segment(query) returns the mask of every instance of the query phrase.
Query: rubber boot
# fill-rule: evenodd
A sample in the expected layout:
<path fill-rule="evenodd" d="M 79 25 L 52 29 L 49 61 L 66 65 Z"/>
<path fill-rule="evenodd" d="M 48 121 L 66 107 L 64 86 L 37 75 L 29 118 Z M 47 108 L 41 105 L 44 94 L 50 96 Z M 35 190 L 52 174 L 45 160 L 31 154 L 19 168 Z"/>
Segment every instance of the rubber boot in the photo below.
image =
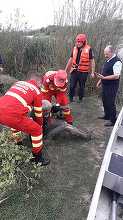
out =
<path fill-rule="evenodd" d="M 35 163 L 36 164 L 40 164 L 40 166 L 47 166 L 50 162 L 50 160 L 45 158 L 44 157 L 41 152 L 38 154 L 34 154 L 33 152 L 33 159 L 32 157 L 30 161 Z"/>

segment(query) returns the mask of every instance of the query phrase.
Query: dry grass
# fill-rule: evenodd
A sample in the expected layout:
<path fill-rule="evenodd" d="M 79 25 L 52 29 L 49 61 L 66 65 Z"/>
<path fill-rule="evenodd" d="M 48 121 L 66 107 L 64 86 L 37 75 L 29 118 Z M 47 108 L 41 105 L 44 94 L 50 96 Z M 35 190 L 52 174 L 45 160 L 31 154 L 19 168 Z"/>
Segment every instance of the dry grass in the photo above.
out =
<path fill-rule="evenodd" d="M 12 84 L 16 82 L 18 80 L 16 79 L 15 78 L 8 75 L 0 74 L 0 84 Z"/>

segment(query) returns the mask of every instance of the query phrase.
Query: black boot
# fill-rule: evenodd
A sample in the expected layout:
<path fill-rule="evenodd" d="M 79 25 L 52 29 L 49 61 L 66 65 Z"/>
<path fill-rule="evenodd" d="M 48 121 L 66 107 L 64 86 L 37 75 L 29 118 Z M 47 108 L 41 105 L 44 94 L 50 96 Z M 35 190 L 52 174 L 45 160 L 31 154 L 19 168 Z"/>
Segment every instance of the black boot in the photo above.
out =
<path fill-rule="evenodd" d="M 79 102 L 81 103 L 83 99 L 83 95 L 82 98 L 80 95 L 79 98 Z"/>
<path fill-rule="evenodd" d="M 99 116 L 98 119 L 106 120 L 110 120 L 110 117 L 104 116 Z"/>
<path fill-rule="evenodd" d="M 33 157 L 34 155 L 33 159 L 32 157 L 30 161 L 35 163 L 36 164 L 40 164 L 41 166 L 45 166 L 49 164 L 50 162 L 50 160 L 43 157 L 42 153 L 41 152 L 38 154 L 34 154 L 33 152 Z"/>
<path fill-rule="evenodd" d="M 70 102 L 74 102 L 74 101 L 73 97 L 70 96 L 69 98 Z"/>

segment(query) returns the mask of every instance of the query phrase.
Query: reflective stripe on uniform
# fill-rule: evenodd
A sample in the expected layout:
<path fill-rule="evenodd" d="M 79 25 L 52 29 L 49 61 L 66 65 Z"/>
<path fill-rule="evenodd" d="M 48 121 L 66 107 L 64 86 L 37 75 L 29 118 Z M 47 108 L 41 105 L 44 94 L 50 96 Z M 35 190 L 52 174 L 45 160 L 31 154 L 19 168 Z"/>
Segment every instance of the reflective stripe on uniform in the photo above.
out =
<path fill-rule="evenodd" d="M 65 115 L 69 115 L 70 113 L 70 109 L 69 111 L 65 112 L 67 111 L 63 111 L 64 116 Z"/>
<path fill-rule="evenodd" d="M 14 132 L 18 132 L 16 129 L 12 128 L 11 127 L 11 131 Z"/>
<path fill-rule="evenodd" d="M 35 111 L 35 116 L 38 117 L 42 117 L 42 113 L 36 113 Z"/>
<path fill-rule="evenodd" d="M 34 107 L 34 110 L 42 112 L 40 111 L 42 111 L 42 107 Z"/>
<path fill-rule="evenodd" d="M 65 88 L 65 89 L 58 88 L 59 91 L 64 92 L 68 89 Z"/>
<path fill-rule="evenodd" d="M 43 92 L 48 92 L 50 90 L 45 89 L 45 87 L 46 86 L 42 85 L 41 90 Z"/>
<path fill-rule="evenodd" d="M 43 144 L 42 140 L 40 143 L 34 144 L 32 141 L 32 145 L 34 149 L 35 148 L 39 147 L 43 145 Z"/>
<path fill-rule="evenodd" d="M 41 91 L 46 93 L 50 90 L 47 90 L 42 87 L 41 90 Z"/>
<path fill-rule="evenodd" d="M 34 107 L 35 115 L 37 117 L 42 117 L 42 107 Z"/>
<path fill-rule="evenodd" d="M 15 98 L 19 101 L 20 101 L 21 104 L 25 107 L 27 107 L 31 112 L 31 107 L 27 105 L 27 102 L 19 95 L 13 92 L 8 91 L 8 92 L 4 94 L 7 95 L 11 96 Z"/>
<path fill-rule="evenodd" d="M 35 141 L 36 140 L 37 141 L 42 139 L 43 135 L 39 135 L 41 136 L 38 136 L 34 137 L 36 136 L 31 136 L 31 139 Z"/>

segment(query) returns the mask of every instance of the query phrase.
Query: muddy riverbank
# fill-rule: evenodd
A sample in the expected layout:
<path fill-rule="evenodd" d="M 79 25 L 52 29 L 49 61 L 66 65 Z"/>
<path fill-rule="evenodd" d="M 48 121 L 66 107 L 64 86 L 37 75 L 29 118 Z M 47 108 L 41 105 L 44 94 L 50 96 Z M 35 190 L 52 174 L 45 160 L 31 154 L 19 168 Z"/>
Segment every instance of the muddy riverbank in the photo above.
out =
<path fill-rule="evenodd" d="M 92 139 L 88 141 L 83 140 L 69 137 L 65 138 L 61 137 L 57 137 L 49 143 L 46 143 L 46 151 L 51 160 L 50 164 L 47 168 L 43 168 L 39 179 L 37 184 L 34 184 L 33 189 L 29 194 L 25 196 L 25 188 L 21 187 L 21 190 L 15 189 L 11 197 L 1 204 L 0 209 L 0 219 L 3 220 L 73 220 L 84 220 L 86 219 L 89 206 L 99 170 L 105 150 L 106 144 L 110 135 L 111 129 L 104 127 L 104 121 L 97 118 L 98 116 L 103 114 L 101 105 L 101 101 L 96 97 L 85 97 L 82 103 L 72 103 L 71 106 L 74 116 L 75 120 L 74 125 L 79 128 L 83 129 L 87 128 L 92 134 Z"/>

